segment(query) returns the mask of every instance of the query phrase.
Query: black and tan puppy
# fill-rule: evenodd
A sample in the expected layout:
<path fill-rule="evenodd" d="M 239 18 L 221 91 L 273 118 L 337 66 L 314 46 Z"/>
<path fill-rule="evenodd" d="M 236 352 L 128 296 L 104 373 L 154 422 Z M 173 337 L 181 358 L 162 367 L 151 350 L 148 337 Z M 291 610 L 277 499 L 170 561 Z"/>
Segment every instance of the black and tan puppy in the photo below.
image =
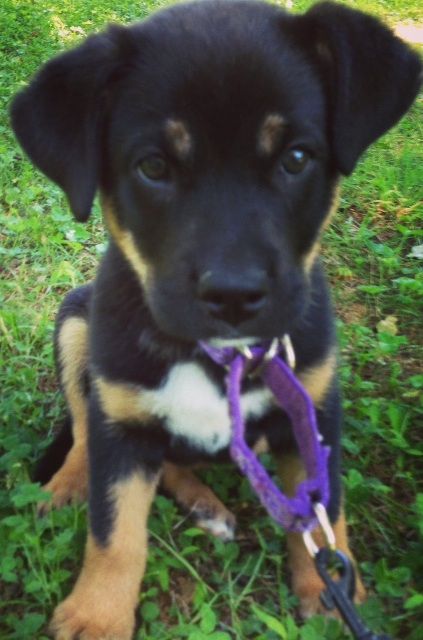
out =
<path fill-rule="evenodd" d="M 397 121 L 409 107 L 418 90 L 420 66 L 417 56 L 378 21 L 361 13 L 329 3 L 318 5 L 302 16 L 291 16 L 275 6 L 253 1 L 208 0 L 166 9 L 148 20 L 128 28 L 116 26 L 47 63 L 12 105 L 13 128 L 32 162 L 65 190 L 73 213 L 81 222 L 88 218 L 96 191 L 100 193 L 110 243 L 94 284 L 71 292 L 62 306 L 57 322 L 56 349 L 59 372 L 74 429 L 67 456 L 50 467 L 50 488 L 56 505 L 85 494 L 89 475 L 89 531 L 83 568 L 72 593 L 55 611 L 52 627 L 59 640 L 129 640 L 134 632 L 134 611 L 146 561 L 148 513 L 159 481 L 213 533 L 230 538 L 234 518 L 185 465 L 225 457 L 231 433 L 224 390 L 224 371 L 210 362 L 197 346 L 199 339 L 227 344 L 256 343 L 289 333 L 297 355 L 297 372 L 316 404 L 320 429 L 330 449 L 331 500 L 329 510 L 340 548 L 349 553 L 340 490 L 340 411 L 335 369 L 336 351 L 331 307 L 319 257 L 319 239 L 333 209 L 339 176 L 351 172 L 363 150 Z M 246 380 L 242 401 L 251 445 L 265 442 L 278 458 L 286 490 L 291 493 L 302 472 L 286 419 L 257 380 Z M 321 586 L 299 537 L 291 534 L 288 542 L 294 589 L 306 616 L 318 611 Z"/>

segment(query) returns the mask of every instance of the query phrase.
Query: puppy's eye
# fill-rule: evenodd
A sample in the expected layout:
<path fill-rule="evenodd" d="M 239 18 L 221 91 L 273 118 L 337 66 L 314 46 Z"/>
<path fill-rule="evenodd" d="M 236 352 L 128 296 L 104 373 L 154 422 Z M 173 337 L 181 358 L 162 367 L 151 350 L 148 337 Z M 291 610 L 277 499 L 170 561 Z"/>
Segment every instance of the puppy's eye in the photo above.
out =
<path fill-rule="evenodd" d="M 293 174 L 297 174 L 303 171 L 307 164 L 310 159 L 310 155 L 307 151 L 297 148 L 286 151 L 282 158 L 282 162 L 281 163 L 284 169 L 289 173 Z"/>
<path fill-rule="evenodd" d="M 158 155 L 152 155 L 145 158 L 138 163 L 137 168 L 142 177 L 155 182 L 168 180 L 169 176 L 169 166 L 163 156 L 156 154 Z"/>

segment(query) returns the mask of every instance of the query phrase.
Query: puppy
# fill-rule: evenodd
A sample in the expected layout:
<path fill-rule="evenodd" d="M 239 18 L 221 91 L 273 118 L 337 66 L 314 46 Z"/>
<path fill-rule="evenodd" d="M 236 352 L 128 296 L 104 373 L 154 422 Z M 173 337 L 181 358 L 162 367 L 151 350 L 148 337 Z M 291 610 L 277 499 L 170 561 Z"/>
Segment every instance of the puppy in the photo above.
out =
<path fill-rule="evenodd" d="M 75 218 L 86 221 L 98 191 L 111 240 L 94 283 L 71 292 L 59 312 L 55 339 L 58 368 L 72 423 L 72 438 L 61 436 L 68 453 L 43 467 L 56 505 L 85 495 L 89 476 L 89 531 L 82 571 L 71 594 L 56 609 L 51 626 L 56 639 L 127 640 L 133 636 L 137 599 L 146 561 L 148 513 L 160 479 L 185 507 L 194 512 L 198 523 L 226 539 L 232 535 L 234 518 L 185 465 L 226 457 L 231 431 L 224 390 L 225 371 L 208 360 L 198 346 L 199 340 L 228 345 L 261 343 L 289 333 L 297 356 L 297 374 L 314 400 L 323 441 L 331 447 L 329 513 L 340 549 L 349 554 L 340 483 L 340 405 L 336 373 L 336 347 L 331 306 L 319 255 L 319 240 L 333 210 L 340 176 L 350 174 L 363 151 L 403 115 L 418 92 L 421 66 L 416 55 L 374 18 L 331 2 L 315 6 L 302 16 L 289 15 L 278 7 L 254 1 L 208 0 L 169 8 L 132 27 L 115 26 L 48 62 L 12 104 L 12 123 L 18 139 L 32 162 L 65 191 Z M 249 446 L 265 442 L 277 458 L 284 489 L 290 494 L 303 473 L 287 419 L 258 380 L 246 379 L 242 396 Z M 287 535 L 293 587 L 305 616 L 319 611 L 320 582 L 298 534 Z"/>

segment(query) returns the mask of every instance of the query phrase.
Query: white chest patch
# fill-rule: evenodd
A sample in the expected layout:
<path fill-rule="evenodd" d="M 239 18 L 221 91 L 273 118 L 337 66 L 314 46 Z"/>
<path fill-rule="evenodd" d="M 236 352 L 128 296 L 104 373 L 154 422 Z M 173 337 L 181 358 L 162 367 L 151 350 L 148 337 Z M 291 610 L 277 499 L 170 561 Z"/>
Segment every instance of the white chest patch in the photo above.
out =
<path fill-rule="evenodd" d="M 229 445 L 231 434 L 231 425 L 226 397 L 221 395 L 219 389 L 207 375 L 203 368 L 194 362 L 175 365 L 170 371 L 164 383 L 158 390 L 142 390 L 142 407 L 147 407 L 152 414 L 160 418 L 164 419 L 167 429 L 175 435 L 185 437 L 192 444 L 210 453 L 214 453 Z M 258 418 L 265 414 L 272 404 L 273 397 L 269 389 L 258 389 L 242 394 L 241 403 L 244 419 Z"/>

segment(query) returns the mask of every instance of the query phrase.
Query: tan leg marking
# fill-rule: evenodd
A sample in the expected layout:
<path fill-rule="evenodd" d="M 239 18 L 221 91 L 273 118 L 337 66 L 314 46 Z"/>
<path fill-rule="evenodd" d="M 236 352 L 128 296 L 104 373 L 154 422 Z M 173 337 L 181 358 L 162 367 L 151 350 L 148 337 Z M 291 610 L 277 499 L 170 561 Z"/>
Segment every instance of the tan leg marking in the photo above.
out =
<path fill-rule="evenodd" d="M 88 324 L 83 318 L 71 317 L 64 322 L 60 330 L 58 339 L 59 355 L 61 366 L 61 379 L 72 422 L 73 445 L 68 453 L 62 466 L 43 488 L 53 494 L 51 502 L 40 505 L 40 510 L 44 511 L 51 506 L 60 507 L 69 502 L 84 500 L 87 494 L 88 478 L 87 439 L 87 402 L 81 384 L 81 379 L 87 367 L 88 355 Z"/>
<path fill-rule="evenodd" d="M 44 513 L 51 507 L 59 508 L 69 503 L 77 503 L 86 499 L 88 492 L 88 464 L 87 447 L 85 443 L 80 445 L 73 445 L 66 457 L 65 461 L 62 466 L 44 486 L 43 489 L 52 493 L 52 500 L 48 502 L 40 504 L 39 509 L 40 513 Z"/>
<path fill-rule="evenodd" d="M 147 420 L 152 414 L 143 405 L 143 400 L 142 387 L 125 383 L 113 382 L 99 376 L 93 378 L 93 383 L 97 390 L 101 407 L 104 413 L 111 422 L 120 422 L 143 421 Z"/>
<path fill-rule="evenodd" d="M 115 514 L 114 528 L 109 541 L 105 547 L 98 545 L 91 533 L 88 537 L 83 568 L 72 593 L 56 608 L 51 624 L 55 640 L 130 640 L 133 634 L 135 622 L 134 612 L 137 602 L 140 584 L 144 574 L 147 555 L 147 519 L 156 490 L 157 481 L 147 482 L 141 474 L 135 472 L 130 478 L 117 484 L 111 495 L 114 502 Z"/>
<path fill-rule="evenodd" d="M 202 483 L 190 469 L 182 468 L 170 463 L 165 463 L 163 467 L 162 487 L 171 494 L 182 507 L 194 516 L 197 526 L 205 530 L 213 535 L 226 541 L 233 539 L 236 521 L 234 516 L 208 487 Z"/>
<path fill-rule="evenodd" d="M 304 619 L 318 613 L 330 615 L 320 602 L 320 594 L 324 586 L 315 569 L 314 564 L 305 547 L 301 534 L 293 533 L 287 533 L 288 561 L 292 576 L 292 587 L 293 591 L 300 601 L 300 612 Z M 286 492 L 290 496 L 294 495 L 297 484 L 304 479 L 305 474 L 303 466 L 297 455 L 281 457 L 278 463 L 278 472 Z M 346 522 L 343 507 L 337 521 L 333 525 L 337 548 L 351 558 L 356 567 L 356 562 L 349 547 Z M 366 596 L 366 592 L 357 570 L 356 593 L 356 603 L 363 602 Z M 313 533 L 313 538 L 319 547 L 325 546 L 325 538 L 319 527 Z"/>
<path fill-rule="evenodd" d="M 267 439 L 265 436 L 261 436 L 254 445 L 252 449 L 257 456 L 267 453 L 269 450 L 269 444 Z"/>

